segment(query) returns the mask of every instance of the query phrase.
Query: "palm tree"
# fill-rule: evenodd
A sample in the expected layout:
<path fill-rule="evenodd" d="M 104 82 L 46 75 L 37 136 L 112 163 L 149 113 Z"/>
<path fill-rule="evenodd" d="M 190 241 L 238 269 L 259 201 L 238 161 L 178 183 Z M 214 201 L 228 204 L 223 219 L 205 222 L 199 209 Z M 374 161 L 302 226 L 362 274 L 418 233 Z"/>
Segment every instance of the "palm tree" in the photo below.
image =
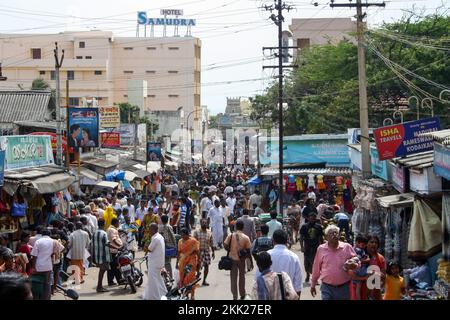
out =
<path fill-rule="evenodd" d="M 56 119 L 56 93 L 54 89 L 51 89 L 50 85 L 44 80 L 40 78 L 35 78 L 32 83 L 31 90 L 42 91 L 51 91 L 51 95 L 49 103 L 49 108 L 51 112 L 51 115 L 52 119 Z"/>

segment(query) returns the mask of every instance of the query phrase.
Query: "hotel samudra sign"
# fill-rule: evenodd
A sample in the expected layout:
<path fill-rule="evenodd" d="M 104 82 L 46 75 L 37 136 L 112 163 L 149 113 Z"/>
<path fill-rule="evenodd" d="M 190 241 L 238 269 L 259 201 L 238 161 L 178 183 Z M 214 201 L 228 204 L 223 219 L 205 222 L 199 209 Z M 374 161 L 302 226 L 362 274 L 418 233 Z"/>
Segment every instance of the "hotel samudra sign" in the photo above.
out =
<path fill-rule="evenodd" d="M 183 10 L 175 9 L 161 9 L 161 17 L 148 17 L 146 11 L 139 11 L 137 14 L 137 21 L 139 25 L 151 25 L 174 26 L 188 26 L 186 27 L 196 26 L 196 20 L 194 19 L 181 18 L 178 16 L 183 16 Z"/>
<path fill-rule="evenodd" d="M 397 157 L 401 157 L 422 152 L 433 150 L 433 139 L 430 137 L 421 137 L 420 134 L 440 130 L 440 126 L 439 119 L 435 117 L 431 118 L 428 118 L 380 128 L 374 130 L 376 144 L 380 161 Z"/>

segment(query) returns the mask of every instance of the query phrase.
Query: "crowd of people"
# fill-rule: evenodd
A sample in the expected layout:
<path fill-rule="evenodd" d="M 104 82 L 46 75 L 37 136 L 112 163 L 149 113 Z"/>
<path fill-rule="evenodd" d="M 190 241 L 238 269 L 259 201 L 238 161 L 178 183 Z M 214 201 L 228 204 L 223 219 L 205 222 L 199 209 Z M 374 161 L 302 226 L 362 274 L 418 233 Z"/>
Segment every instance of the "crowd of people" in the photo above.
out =
<path fill-rule="evenodd" d="M 125 284 L 118 265 L 118 251 L 125 246 L 134 255 L 141 250 L 147 255 L 147 283 L 143 295 L 143 299 L 158 300 L 168 293 L 162 275 L 175 279 L 178 286 L 186 286 L 194 282 L 201 274 L 203 286 L 209 286 L 208 277 L 211 263 L 218 250 L 225 249 L 232 261 L 230 286 L 233 300 L 251 298 L 259 300 L 300 299 L 304 284 L 299 256 L 291 245 L 299 242 L 306 274 L 305 283 L 310 282 L 311 295 L 315 296 L 319 280 L 322 299 L 400 299 L 407 285 L 400 275 L 401 266 L 394 262 L 387 263 L 378 250 L 380 242 L 376 236 L 357 236 L 354 240 L 350 230 L 350 215 L 334 203 L 320 199 L 320 194 L 312 190 L 289 203 L 285 212 L 288 224 L 278 220 L 279 213 L 273 205 L 276 201 L 277 193 L 274 184 L 263 196 L 258 188 L 253 188 L 251 195 L 245 183 L 254 173 L 251 168 L 235 169 L 227 167 L 218 169 L 200 168 L 195 173 L 162 171 L 160 191 L 150 192 L 146 189 L 135 194 L 118 192 L 74 196 L 70 204 L 70 215 L 60 213 L 48 220 L 48 224 L 36 228 L 32 235 L 23 231 L 20 243 L 14 251 L 6 247 L 6 239 L 2 239 L 0 250 L 0 291 L 4 292 L 14 284 L 24 287 L 22 297 L 49 300 L 62 280 L 60 270 L 77 275 L 80 284 L 84 283 L 86 270 L 91 267 L 99 268 L 96 290 L 99 294 L 109 291 L 104 284 L 104 275 L 107 274 L 107 287 Z M 26 278 L 38 275 L 43 281 L 43 292 L 29 294 Z M 246 276 L 254 267 L 255 260 L 257 268 L 251 295 L 245 291 Z M 270 211 L 271 220 L 266 223 L 258 219 L 258 214 Z M 371 278 L 379 277 L 381 285 L 375 288 L 367 284 Z M 190 299 L 195 299 L 196 285 L 189 292 Z M 172 263 L 176 259 L 174 270 Z"/>

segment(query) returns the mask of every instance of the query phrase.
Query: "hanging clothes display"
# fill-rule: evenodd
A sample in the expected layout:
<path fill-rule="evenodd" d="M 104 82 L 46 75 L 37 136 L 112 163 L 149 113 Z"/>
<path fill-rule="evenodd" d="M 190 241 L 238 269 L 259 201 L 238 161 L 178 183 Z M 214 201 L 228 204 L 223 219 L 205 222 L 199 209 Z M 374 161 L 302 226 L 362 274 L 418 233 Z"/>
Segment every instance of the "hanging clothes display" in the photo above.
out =
<path fill-rule="evenodd" d="M 302 177 L 298 176 L 297 175 L 296 182 L 297 191 L 302 192 L 306 191 L 305 190 L 304 182 L 303 181 Z"/>
<path fill-rule="evenodd" d="M 317 187 L 319 191 L 323 191 L 326 190 L 326 184 L 324 182 L 324 176 L 320 174 L 321 175 L 317 175 Z"/>
<path fill-rule="evenodd" d="M 287 188 L 287 192 L 291 194 L 295 193 L 297 189 L 296 184 L 296 180 L 294 176 L 293 175 L 289 175 L 288 177 Z"/>
<path fill-rule="evenodd" d="M 438 253 L 442 250 L 441 243 L 442 245 L 442 225 L 439 218 L 428 205 L 423 200 L 417 199 L 414 202 L 414 211 L 411 226 L 411 231 L 408 243 L 408 254 L 411 258 L 422 259 L 427 259 Z"/>
<path fill-rule="evenodd" d="M 311 187 L 315 189 L 316 188 L 315 183 L 315 179 L 314 181 L 315 175 L 313 174 L 308 174 L 308 188 L 312 188 Z"/>

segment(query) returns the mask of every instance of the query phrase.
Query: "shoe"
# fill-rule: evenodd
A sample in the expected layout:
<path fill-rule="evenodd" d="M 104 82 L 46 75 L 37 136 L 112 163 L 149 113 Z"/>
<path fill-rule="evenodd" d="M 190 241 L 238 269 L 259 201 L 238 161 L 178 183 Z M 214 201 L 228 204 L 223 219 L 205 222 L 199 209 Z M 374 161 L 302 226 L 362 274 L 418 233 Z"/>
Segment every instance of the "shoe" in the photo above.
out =
<path fill-rule="evenodd" d="M 202 286 L 209 286 L 210 284 L 206 282 L 204 282 L 203 281 Z"/>
<path fill-rule="evenodd" d="M 109 292 L 109 290 L 106 290 L 108 289 L 101 287 L 103 288 L 98 288 L 97 287 L 96 292 L 99 293 Z"/>
<path fill-rule="evenodd" d="M 114 286 L 118 284 L 114 282 L 113 282 L 112 283 L 108 283 L 108 286 Z"/>

